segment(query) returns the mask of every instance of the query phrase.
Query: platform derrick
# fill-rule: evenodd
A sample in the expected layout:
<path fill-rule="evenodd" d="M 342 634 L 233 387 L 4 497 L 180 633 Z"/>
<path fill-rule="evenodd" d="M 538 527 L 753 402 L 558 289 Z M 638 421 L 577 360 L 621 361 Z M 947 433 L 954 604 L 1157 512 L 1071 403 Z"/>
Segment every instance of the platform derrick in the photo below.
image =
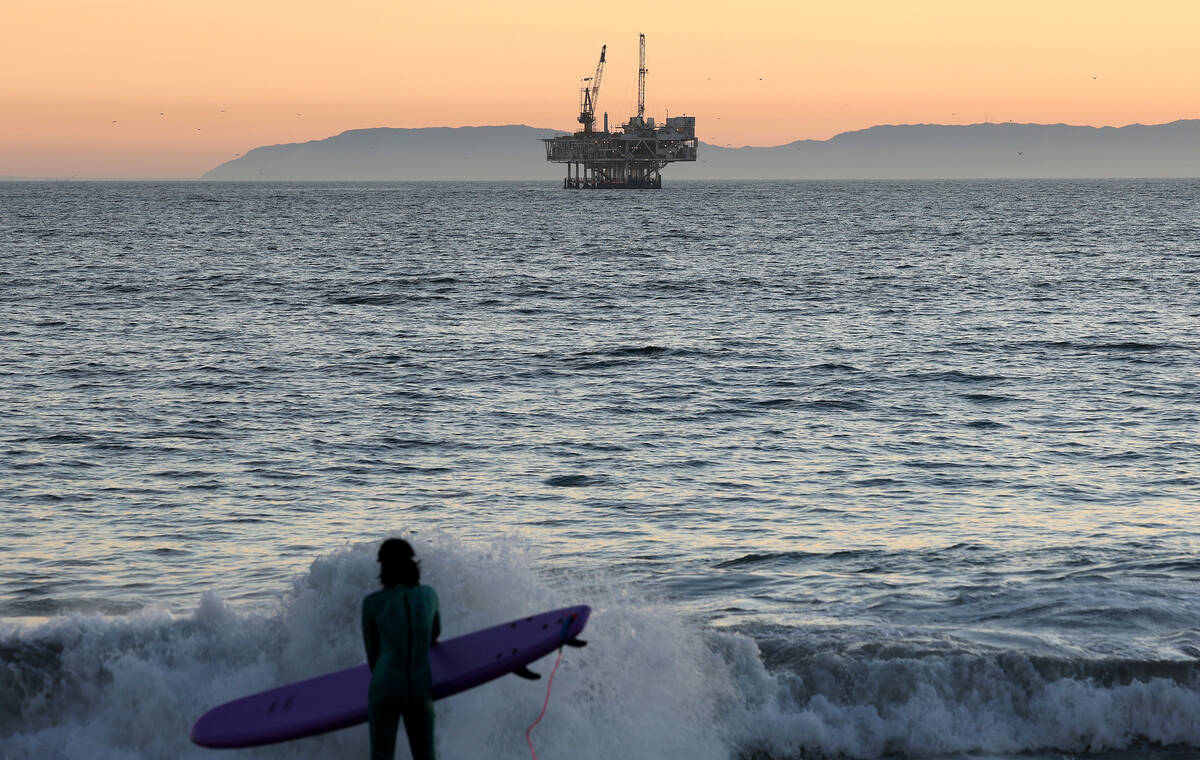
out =
<path fill-rule="evenodd" d="M 645 34 L 639 38 L 638 111 L 614 131 L 609 131 L 608 116 L 604 113 L 603 130 L 595 129 L 595 116 L 606 59 L 606 46 L 602 46 L 599 62 L 593 76 L 584 79 L 580 95 L 580 130 L 572 134 L 544 140 L 547 161 L 568 164 L 564 188 L 572 189 L 595 188 L 661 188 L 661 169 L 668 163 L 697 160 L 697 139 L 695 133 L 695 116 L 668 117 L 664 126 L 656 126 L 654 118 L 645 118 L 645 87 L 647 71 L 645 63 Z"/>

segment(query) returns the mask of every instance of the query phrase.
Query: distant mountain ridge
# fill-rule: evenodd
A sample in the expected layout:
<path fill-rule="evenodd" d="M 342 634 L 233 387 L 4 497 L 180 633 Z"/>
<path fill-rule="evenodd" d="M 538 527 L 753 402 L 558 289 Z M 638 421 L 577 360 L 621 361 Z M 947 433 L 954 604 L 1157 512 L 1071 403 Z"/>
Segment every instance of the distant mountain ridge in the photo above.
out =
<path fill-rule="evenodd" d="M 559 175 L 558 167 L 547 163 L 539 140 L 565 133 L 551 129 L 539 129 L 521 125 L 476 127 L 380 128 L 350 130 L 322 140 L 258 147 L 201 175 L 205 180 L 366 180 L 370 181 L 413 180 L 548 179 Z"/>
<path fill-rule="evenodd" d="M 701 143 L 698 162 L 673 164 L 664 171 L 665 181 L 737 179 L 851 179 L 1200 177 L 1200 120 L 1181 120 L 1165 124 L 1112 127 L 1004 123 L 883 125 L 839 134 L 828 140 L 800 140 L 780 146 L 731 148 Z M 259 147 L 202 175 L 205 180 L 372 180 L 557 180 L 566 174 L 562 165 L 546 163 L 540 139 L 565 133 L 521 125 L 414 129 L 382 128 L 352 130 L 318 141 Z"/>

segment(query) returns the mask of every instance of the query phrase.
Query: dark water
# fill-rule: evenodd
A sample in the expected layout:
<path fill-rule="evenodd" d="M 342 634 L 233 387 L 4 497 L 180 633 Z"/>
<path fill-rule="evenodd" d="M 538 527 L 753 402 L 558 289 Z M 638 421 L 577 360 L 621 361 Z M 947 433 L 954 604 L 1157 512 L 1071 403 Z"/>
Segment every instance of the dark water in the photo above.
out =
<path fill-rule="evenodd" d="M 207 757 L 186 742 L 191 721 L 213 703 L 361 660 L 356 604 L 374 586 L 373 544 L 390 533 L 413 535 L 452 635 L 559 603 L 593 603 L 589 648 L 568 653 L 536 742 L 543 757 L 606 758 L 992 757 L 1187 758 L 1200 751 L 1200 182 L 676 183 L 660 192 L 565 192 L 550 184 L 0 184 L 0 757 Z M 543 686 L 509 678 L 439 704 L 440 751 L 444 757 L 527 757 L 523 731 L 542 706 Z M 245 755 L 319 757 L 366 752 L 363 729 Z"/>

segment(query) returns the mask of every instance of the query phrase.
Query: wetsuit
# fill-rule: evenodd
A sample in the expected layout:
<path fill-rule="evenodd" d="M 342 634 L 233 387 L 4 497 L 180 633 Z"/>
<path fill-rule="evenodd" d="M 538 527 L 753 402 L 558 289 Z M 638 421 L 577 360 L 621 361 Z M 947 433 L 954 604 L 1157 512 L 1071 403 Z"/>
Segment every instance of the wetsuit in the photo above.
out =
<path fill-rule="evenodd" d="M 415 587 L 397 585 L 375 592 L 364 599 L 362 607 L 362 626 L 368 661 L 372 674 L 368 697 L 368 712 L 372 760 L 393 760 L 398 722 L 403 719 L 414 760 L 434 760 L 434 716 L 429 649 L 440 633 L 437 595 L 432 587 L 422 585 Z"/>

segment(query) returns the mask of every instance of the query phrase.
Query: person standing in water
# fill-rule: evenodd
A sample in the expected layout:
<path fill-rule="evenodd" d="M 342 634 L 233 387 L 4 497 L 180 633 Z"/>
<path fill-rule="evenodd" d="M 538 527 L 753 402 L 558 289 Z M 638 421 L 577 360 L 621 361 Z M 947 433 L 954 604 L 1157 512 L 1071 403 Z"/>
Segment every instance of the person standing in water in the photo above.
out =
<path fill-rule="evenodd" d="M 393 538 L 382 542 L 377 557 L 381 567 L 380 578 L 384 588 L 365 597 L 362 606 L 362 627 L 368 662 L 372 674 L 368 695 L 368 716 L 372 760 L 393 760 L 399 721 L 403 720 L 414 760 L 435 760 L 432 684 L 429 649 L 441 633 L 437 594 L 431 586 L 419 584 L 419 568 L 412 548 L 406 541 Z"/>

